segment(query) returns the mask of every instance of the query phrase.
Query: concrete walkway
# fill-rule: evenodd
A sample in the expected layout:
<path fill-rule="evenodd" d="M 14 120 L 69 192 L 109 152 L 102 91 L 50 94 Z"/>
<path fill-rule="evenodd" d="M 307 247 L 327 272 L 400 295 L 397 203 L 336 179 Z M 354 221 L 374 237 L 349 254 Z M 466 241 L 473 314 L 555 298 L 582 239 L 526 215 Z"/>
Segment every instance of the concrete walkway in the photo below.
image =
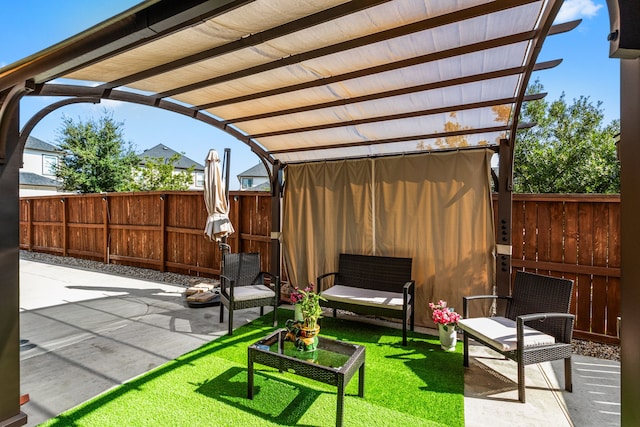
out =
<path fill-rule="evenodd" d="M 31 400 L 21 408 L 28 416 L 28 426 L 34 426 L 103 392 L 200 346 L 226 333 L 226 323 L 219 324 L 219 307 L 189 309 L 182 300 L 183 287 L 134 279 L 79 269 L 22 260 L 20 264 L 21 296 L 21 393 L 29 393 Z M 527 404 L 517 402 L 517 386 L 515 382 L 515 363 L 506 360 L 480 346 L 472 346 L 472 365 L 465 372 L 465 422 L 467 426 L 605 426 L 620 425 L 620 363 L 579 356 L 574 357 L 574 393 L 564 392 L 562 362 L 527 366 Z M 238 311 L 234 321 L 237 327 L 258 317 L 258 308 Z"/>
<path fill-rule="evenodd" d="M 471 358 L 469 367 L 465 372 L 465 421 L 467 427 L 502 426 L 546 426 L 551 427 L 574 426 L 578 427 L 593 426 L 621 426 L 620 387 L 620 362 L 575 355 L 572 357 L 573 393 L 564 390 L 564 364 L 562 360 L 526 366 L 526 403 L 519 403 L 518 398 L 516 364 L 483 346 L 473 345 L 470 349 Z"/>
<path fill-rule="evenodd" d="M 140 280 L 79 269 L 20 260 L 21 391 L 30 395 L 30 402 L 21 407 L 28 416 L 28 426 L 34 426 L 83 402 L 192 350 L 226 333 L 227 323 L 219 324 L 219 307 L 196 309 L 189 309 L 181 298 L 184 287 Z M 259 316 L 259 309 L 237 311 L 234 322 L 238 326 Z"/>

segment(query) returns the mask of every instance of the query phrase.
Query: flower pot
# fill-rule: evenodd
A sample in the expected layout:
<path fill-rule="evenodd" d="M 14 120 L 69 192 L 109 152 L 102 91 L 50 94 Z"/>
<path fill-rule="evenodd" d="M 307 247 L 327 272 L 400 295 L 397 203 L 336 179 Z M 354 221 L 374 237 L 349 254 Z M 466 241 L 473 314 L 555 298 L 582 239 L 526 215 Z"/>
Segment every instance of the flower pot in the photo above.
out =
<path fill-rule="evenodd" d="M 447 325 L 439 324 L 439 336 L 442 349 L 446 351 L 454 351 L 456 347 L 457 340 L 457 336 L 455 326 L 451 325 Z"/>
<path fill-rule="evenodd" d="M 298 350 L 306 352 L 312 352 L 317 349 L 318 341 L 318 335 L 320 330 L 320 326 L 316 324 L 315 328 L 309 328 L 301 325 L 298 333 L 297 338 L 295 343 Z"/>
<path fill-rule="evenodd" d="M 297 350 L 305 352 L 311 352 L 317 350 L 318 339 L 317 335 L 319 335 L 320 327 L 317 323 L 315 327 L 311 328 L 304 326 L 304 322 L 300 322 L 293 319 L 286 320 L 285 326 L 288 332 L 285 339 L 294 342 Z"/>
<path fill-rule="evenodd" d="M 320 326 L 316 324 L 315 327 L 307 327 L 303 325 L 300 328 L 300 330 L 299 337 L 306 338 L 312 338 L 318 335 L 320 330 Z"/>

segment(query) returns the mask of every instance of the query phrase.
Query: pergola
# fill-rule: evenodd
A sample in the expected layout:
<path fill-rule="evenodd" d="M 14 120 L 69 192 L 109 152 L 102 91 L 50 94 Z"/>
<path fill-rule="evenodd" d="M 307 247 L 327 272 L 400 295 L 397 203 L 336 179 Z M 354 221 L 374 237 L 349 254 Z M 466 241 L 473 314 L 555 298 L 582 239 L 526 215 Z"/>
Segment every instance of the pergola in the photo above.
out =
<path fill-rule="evenodd" d="M 18 175 L 24 144 L 32 128 L 48 113 L 67 104 L 108 99 L 152 106 L 192 117 L 233 135 L 272 167 L 272 192 L 279 196 L 282 184 L 280 170 L 288 164 L 474 149 L 494 149 L 500 156 L 498 221 L 511 224 L 511 176 L 514 138 L 519 128 L 533 125 L 518 121 L 522 103 L 545 95 L 525 93 L 532 72 L 556 67 L 561 61 L 535 62 L 546 37 L 573 29 L 579 22 L 551 25 L 563 1 L 505 0 L 452 0 L 430 1 L 402 0 L 209 0 L 149 0 L 50 48 L 0 69 L 0 217 L 4 225 L 0 231 L 0 279 L 5 297 L 0 303 L 0 377 L 4 386 L 0 402 L 0 425 L 19 425 L 27 420 L 19 408 L 18 223 Z M 505 227 L 499 238 L 497 280 L 499 290 L 509 292 L 511 227 Z M 19 129 L 19 107 L 22 96 L 63 97 L 30 119 L 24 127 Z M 274 202 L 274 234 L 278 232 L 279 206 Z"/>

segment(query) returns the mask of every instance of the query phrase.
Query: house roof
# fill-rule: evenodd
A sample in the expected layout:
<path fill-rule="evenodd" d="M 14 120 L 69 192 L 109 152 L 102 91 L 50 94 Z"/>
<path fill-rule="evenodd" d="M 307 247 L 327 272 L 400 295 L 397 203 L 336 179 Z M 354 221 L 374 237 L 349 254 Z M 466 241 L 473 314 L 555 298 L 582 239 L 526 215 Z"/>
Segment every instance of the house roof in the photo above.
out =
<path fill-rule="evenodd" d="M 62 184 L 58 181 L 30 172 L 20 171 L 19 180 L 19 185 L 43 186 L 60 188 Z"/>
<path fill-rule="evenodd" d="M 202 164 L 198 163 L 178 152 L 162 144 L 158 144 L 158 145 L 146 150 L 140 155 L 142 159 L 142 163 L 144 164 L 144 157 L 153 158 L 161 158 L 167 160 L 176 154 L 181 156 L 176 163 L 175 167 L 179 169 L 187 169 L 193 165 L 197 171 L 204 171 L 204 167 Z"/>
<path fill-rule="evenodd" d="M 257 184 L 251 187 L 241 189 L 244 191 L 270 191 L 271 189 L 270 183 L 267 181 L 268 182 L 263 182 L 259 184 Z"/>
<path fill-rule="evenodd" d="M 0 69 L 0 100 L 26 92 L 32 96 L 63 96 L 121 100 L 159 107 L 193 117 L 231 134 L 269 162 L 289 163 L 491 147 L 496 147 L 503 138 L 513 139 L 518 128 L 521 103 L 545 94 L 524 95 L 532 72 L 555 67 L 561 60 L 536 64 L 545 37 L 573 29 L 578 22 L 551 26 L 563 0 L 468 0 L 429 2 L 410 0 L 307 0 L 293 4 L 288 0 L 150 0 L 41 52 Z"/>
<path fill-rule="evenodd" d="M 57 147 L 49 143 L 34 137 L 28 135 L 25 145 L 25 149 L 44 151 L 54 153 L 58 153 L 61 151 Z"/>
<path fill-rule="evenodd" d="M 262 163 L 259 163 L 241 173 L 236 176 L 241 177 L 263 177 L 268 178 L 269 176 L 265 167 Z"/>

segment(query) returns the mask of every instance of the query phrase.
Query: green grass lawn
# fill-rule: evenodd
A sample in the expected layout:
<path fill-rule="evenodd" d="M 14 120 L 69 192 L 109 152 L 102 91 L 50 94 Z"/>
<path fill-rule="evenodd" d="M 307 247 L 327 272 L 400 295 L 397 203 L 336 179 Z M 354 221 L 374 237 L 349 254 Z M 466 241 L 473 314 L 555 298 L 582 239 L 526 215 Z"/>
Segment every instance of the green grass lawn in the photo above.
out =
<path fill-rule="evenodd" d="M 247 347 L 273 330 L 268 315 L 234 331 L 234 336 L 225 336 L 99 396 L 43 424 L 47 426 L 329 426 L 335 425 L 336 403 L 336 388 L 289 373 L 280 373 L 275 369 L 256 364 L 254 400 L 247 399 Z M 323 318 L 321 335 L 366 346 L 365 379 L 365 398 L 358 397 L 358 378 L 357 373 L 345 389 L 344 426 L 464 426 L 464 375 L 460 343 L 455 353 L 441 350 L 437 337 L 410 332 L 408 346 L 401 346 L 401 330 L 342 319 Z M 280 309 L 278 323 L 282 326 L 292 311 Z"/>

